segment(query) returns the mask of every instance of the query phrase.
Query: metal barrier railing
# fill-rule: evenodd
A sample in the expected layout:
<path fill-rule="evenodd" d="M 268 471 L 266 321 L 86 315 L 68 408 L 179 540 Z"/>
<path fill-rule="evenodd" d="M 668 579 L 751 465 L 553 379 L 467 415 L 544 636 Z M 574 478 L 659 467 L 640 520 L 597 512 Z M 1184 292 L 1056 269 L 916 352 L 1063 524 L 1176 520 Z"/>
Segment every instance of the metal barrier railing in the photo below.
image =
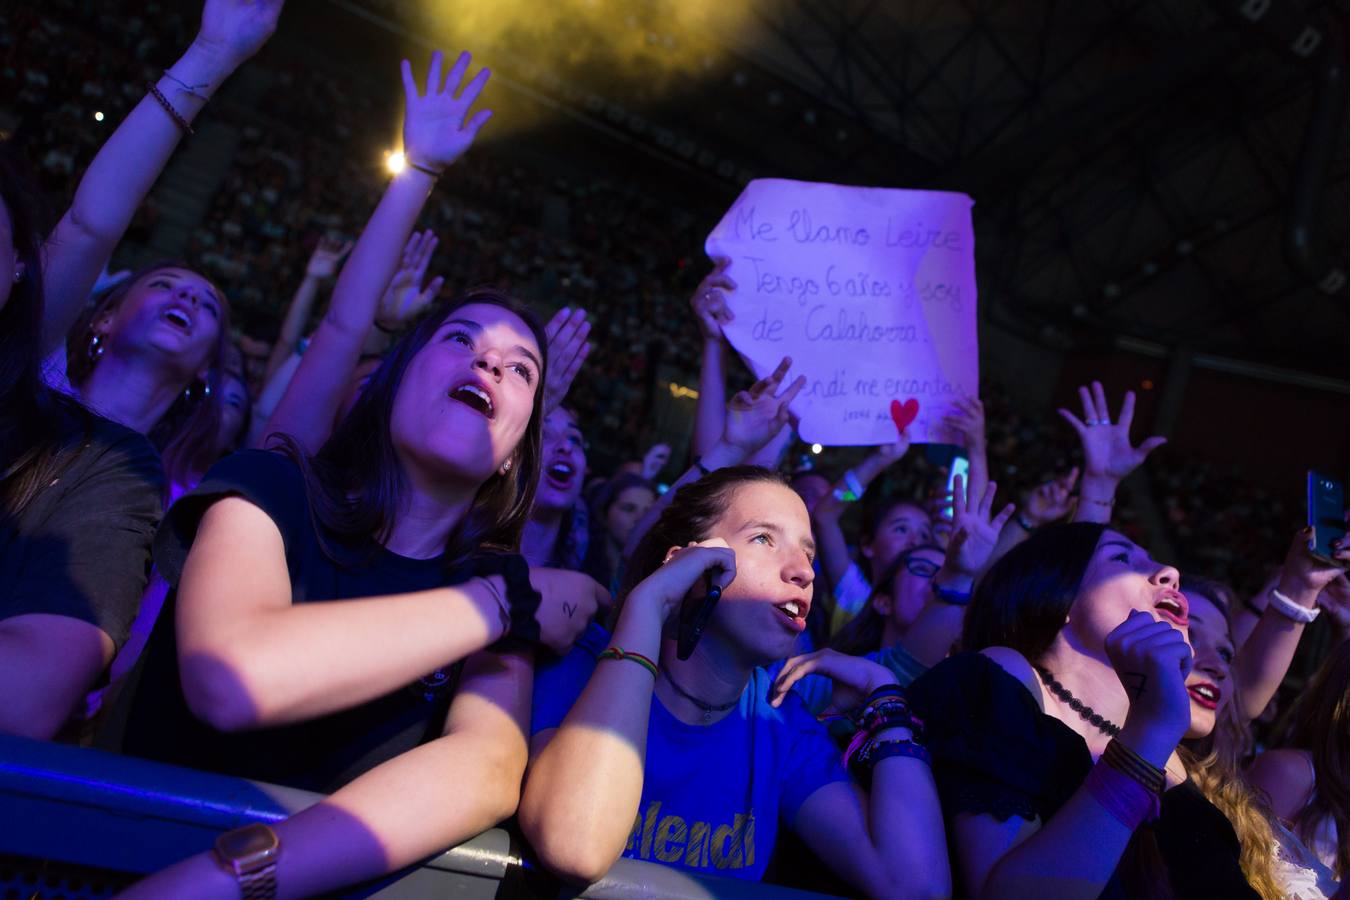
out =
<path fill-rule="evenodd" d="M 67 897 L 104 897 L 143 875 L 210 848 L 219 833 L 252 822 L 274 822 L 320 801 L 321 795 L 122 756 L 102 751 L 0 735 L 0 893 L 13 886 L 21 896 L 32 896 L 32 885 L 48 884 Z M 492 829 L 419 865 L 347 892 L 346 896 L 404 900 L 452 896 L 458 898 L 531 897 L 582 897 L 603 900 L 742 898 L 749 900 L 782 900 L 823 896 L 769 885 L 702 876 L 644 862 L 621 859 L 604 879 L 582 890 L 562 884 L 529 862 L 507 830 Z"/>

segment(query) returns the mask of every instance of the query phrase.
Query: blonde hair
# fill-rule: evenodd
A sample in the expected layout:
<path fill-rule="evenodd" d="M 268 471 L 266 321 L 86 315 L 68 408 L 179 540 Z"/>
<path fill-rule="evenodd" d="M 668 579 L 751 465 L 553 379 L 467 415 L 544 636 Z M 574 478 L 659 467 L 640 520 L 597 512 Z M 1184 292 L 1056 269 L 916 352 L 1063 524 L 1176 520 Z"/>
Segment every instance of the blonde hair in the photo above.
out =
<path fill-rule="evenodd" d="M 1207 737 L 1186 742 L 1178 751 L 1191 779 L 1208 801 L 1221 811 L 1231 824 L 1240 844 L 1240 866 L 1249 884 L 1265 900 L 1281 900 L 1285 895 L 1274 874 L 1274 860 L 1278 842 L 1271 824 L 1274 815 L 1262 797 L 1249 786 L 1242 775 L 1241 762 L 1251 745 L 1250 732 L 1242 716 L 1235 679 L 1230 679 L 1229 696 L 1217 716 L 1214 729 Z"/>

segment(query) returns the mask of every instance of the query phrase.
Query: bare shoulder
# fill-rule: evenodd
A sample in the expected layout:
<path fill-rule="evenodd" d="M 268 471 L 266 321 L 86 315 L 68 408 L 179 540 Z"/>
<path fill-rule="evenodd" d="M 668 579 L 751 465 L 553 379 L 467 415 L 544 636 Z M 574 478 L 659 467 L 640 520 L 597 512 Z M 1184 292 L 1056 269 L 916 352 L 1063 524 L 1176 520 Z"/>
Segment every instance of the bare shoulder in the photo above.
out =
<path fill-rule="evenodd" d="M 1247 776 L 1252 785 L 1266 796 L 1276 814 L 1282 818 L 1289 819 L 1298 814 L 1308 802 L 1315 786 L 1314 772 L 1307 754 L 1301 750 L 1285 748 L 1269 750 L 1256 757 L 1247 769 Z"/>
<path fill-rule="evenodd" d="M 1039 680 L 1030 662 L 1019 652 L 1011 648 L 999 646 L 991 646 L 978 651 L 983 655 L 997 663 L 1010 675 L 1020 681 L 1036 700 L 1038 705 L 1044 710 L 1043 696 Z"/>

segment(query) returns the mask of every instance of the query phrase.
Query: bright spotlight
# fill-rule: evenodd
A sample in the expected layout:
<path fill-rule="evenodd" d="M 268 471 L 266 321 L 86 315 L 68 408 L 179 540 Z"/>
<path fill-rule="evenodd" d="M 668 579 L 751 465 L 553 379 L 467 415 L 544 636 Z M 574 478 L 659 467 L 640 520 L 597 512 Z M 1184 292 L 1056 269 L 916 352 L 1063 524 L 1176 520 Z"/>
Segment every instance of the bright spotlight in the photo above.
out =
<path fill-rule="evenodd" d="M 406 168 L 406 159 L 403 151 L 393 151 L 386 154 L 386 165 L 389 172 L 394 175 L 402 173 Z"/>
<path fill-rule="evenodd" d="M 819 443 L 814 443 L 811 447 L 811 453 L 819 455 L 823 450 L 823 446 Z"/>
<path fill-rule="evenodd" d="M 100 111 L 95 111 L 93 115 L 95 122 L 102 122 L 104 119 L 104 114 Z"/>

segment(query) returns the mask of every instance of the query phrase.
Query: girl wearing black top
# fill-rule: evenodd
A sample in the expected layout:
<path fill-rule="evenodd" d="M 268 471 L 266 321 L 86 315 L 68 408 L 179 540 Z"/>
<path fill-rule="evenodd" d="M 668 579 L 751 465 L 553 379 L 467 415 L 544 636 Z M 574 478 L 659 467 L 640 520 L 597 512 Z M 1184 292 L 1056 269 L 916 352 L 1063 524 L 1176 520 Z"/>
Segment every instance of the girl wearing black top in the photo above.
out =
<path fill-rule="evenodd" d="M 1226 818 L 1192 785 L 1175 749 L 1192 721 L 1186 682 L 1193 659 L 1186 635 L 1188 607 L 1175 569 L 1154 562 L 1142 548 L 1098 522 L 1045 526 L 995 564 L 980 583 L 966 615 L 962 643 L 968 651 L 946 660 L 912 683 L 911 702 L 925 722 L 960 885 L 967 896 L 1142 897 L 1172 896 L 1255 897 L 1239 866 L 1239 844 Z M 1162 776 L 1161 814 L 1152 825 L 1132 824 L 1147 818 L 1148 771 Z M 1131 781 L 1115 761 L 1146 777 Z"/>
<path fill-rule="evenodd" d="M 34 198 L 7 145 L 0 149 L 0 698 L 0 732 L 39 738 L 53 737 L 104 674 L 117 648 L 124 644 L 146 582 L 151 538 L 161 511 L 164 475 L 157 455 L 145 437 L 88 412 L 74 401 L 47 389 L 41 380 L 39 335 L 44 311 L 44 276 Z"/>
<path fill-rule="evenodd" d="M 530 655 L 513 648 L 482 652 L 504 637 L 540 641 L 558 651 L 568 648 L 607 593 L 583 574 L 525 569 L 515 550 L 538 479 L 546 337 L 533 318 L 496 291 L 477 291 L 435 310 L 393 347 L 351 411 L 316 455 L 248 451 L 225 459 L 171 510 L 157 540 L 157 565 L 175 587 L 150 639 L 127 728 L 126 749 L 139 755 L 331 793 L 330 799 L 277 825 L 275 883 L 282 896 L 309 896 L 402 867 L 491 827 L 514 811 L 524 770 L 531 681 Z M 405 61 L 407 170 L 393 179 L 340 277 L 382 291 L 438 173 L 465 151 L 487 114 L 469 112 L 487 77 L 486 69 L 460 91 L 470 60 L 463 53 L 442 84 L 442 56 L 435 53 L 423 95 Z M 238 897 L 243 882 L 209 854 L 201 854 L 139 884 L 129 896 Z"/>

